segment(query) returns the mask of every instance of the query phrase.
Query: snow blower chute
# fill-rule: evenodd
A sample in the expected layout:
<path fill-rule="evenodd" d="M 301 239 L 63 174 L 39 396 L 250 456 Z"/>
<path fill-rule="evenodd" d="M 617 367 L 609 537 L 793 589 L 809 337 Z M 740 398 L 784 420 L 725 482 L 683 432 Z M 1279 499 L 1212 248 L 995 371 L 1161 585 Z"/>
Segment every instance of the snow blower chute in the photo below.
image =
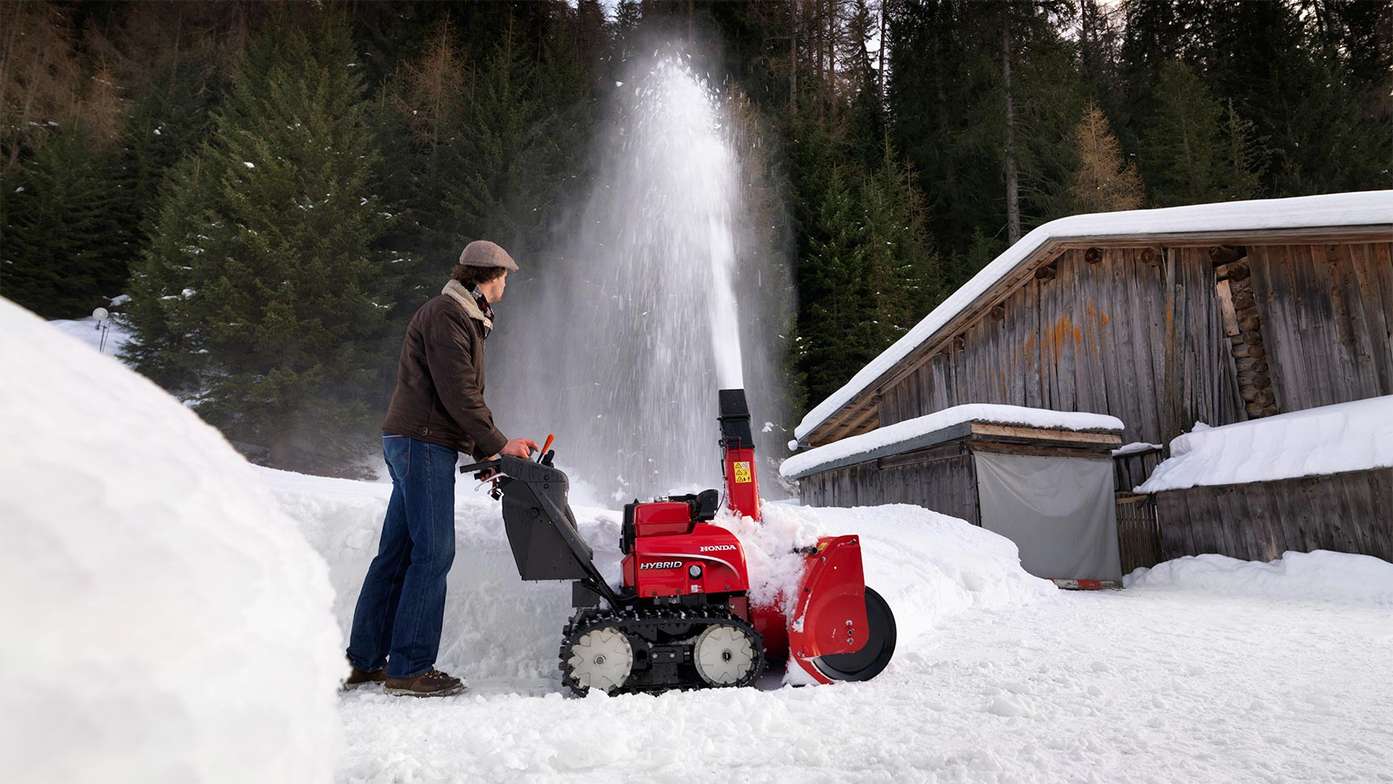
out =
<path fill-rule="evenodd" d="M 722 500 L 716 489 L 625 506 L 620 546 L 623 555 L 621 588 L 610 587 L 594 564 L 592 550 L 579 535 L 567 498 L 569 484 L 565 473 L 554 467 L 550 438 L 536 462 L 506 456 L 461 467 L 460 472 L 493 477 L 495 498 L 502 498 L 504 525 L 522 580 L 571 580 L 574 614 L 564 628 L 559 660 L 564 684 L 577 696 L 593 688 L 611 693 L 754 684 L 769 662 L 788 661 L 794 681 L 823 683 L 869 679 L 882 672 L 893 654 L 896 636 L 893 614 L 883 597 L 865 585 L 857 536 L 828 536 L 796 552 L 805 562 L 796 597 L 753 607 L 748 596 L 750 582 L 741 543 L 729 530 L 712 524 Z M 719 391 L 725 504 L 731 511 L 760 521 L 760 503 L 749 414 L 743 389 Z"/>

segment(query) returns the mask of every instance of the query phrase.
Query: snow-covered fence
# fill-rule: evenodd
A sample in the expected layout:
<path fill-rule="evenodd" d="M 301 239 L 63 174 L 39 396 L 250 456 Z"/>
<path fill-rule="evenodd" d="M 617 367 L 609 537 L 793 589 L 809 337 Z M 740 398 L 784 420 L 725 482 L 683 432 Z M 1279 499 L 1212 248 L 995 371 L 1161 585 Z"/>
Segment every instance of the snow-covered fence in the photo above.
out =
<path fill-rule="evenodd" d="M 1217 553 L 1247 560 L 1269 561 L 1287 551 L 1331 550 L 1372 555 L 1393 562 L 1393 407 L 1392 395 L 1274 416 L 1216 428 L 1200 427 L 1171 441 L 1170 455 L 1137 490 L 1155 495 L 1163 560 L 1196 553 Z"/>

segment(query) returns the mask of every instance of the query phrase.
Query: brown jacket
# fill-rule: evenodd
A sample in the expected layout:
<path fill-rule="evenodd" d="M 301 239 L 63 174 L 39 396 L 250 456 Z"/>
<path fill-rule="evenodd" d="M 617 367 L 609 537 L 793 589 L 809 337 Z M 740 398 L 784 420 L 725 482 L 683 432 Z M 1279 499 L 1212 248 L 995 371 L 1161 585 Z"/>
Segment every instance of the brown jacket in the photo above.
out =
<path fill-rule="evenodd" d="M 484 400 L 485 375 L 484 338 L 487 318 L 459 284 L 454 284 L 419 308 L 410 321 L 401 352 L 395 387 L 382 428 L 385 434 L 403 435 L 456 449 L 479 459 L 499 453 L 508 440 L 494 425 L 492 415 Z"/>

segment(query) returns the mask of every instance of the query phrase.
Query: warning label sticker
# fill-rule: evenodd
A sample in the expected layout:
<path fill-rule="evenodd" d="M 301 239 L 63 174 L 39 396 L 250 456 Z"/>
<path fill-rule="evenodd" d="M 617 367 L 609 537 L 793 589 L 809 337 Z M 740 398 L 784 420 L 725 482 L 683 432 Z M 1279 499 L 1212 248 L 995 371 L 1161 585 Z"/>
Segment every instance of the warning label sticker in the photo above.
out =
<path fill-rule="evenodd" d="M 734 481 L 738 484 L 750 483 L 752 481 L 751 464 L 747 461 L 737 461 L 733 463 L 734 477 Z"/>

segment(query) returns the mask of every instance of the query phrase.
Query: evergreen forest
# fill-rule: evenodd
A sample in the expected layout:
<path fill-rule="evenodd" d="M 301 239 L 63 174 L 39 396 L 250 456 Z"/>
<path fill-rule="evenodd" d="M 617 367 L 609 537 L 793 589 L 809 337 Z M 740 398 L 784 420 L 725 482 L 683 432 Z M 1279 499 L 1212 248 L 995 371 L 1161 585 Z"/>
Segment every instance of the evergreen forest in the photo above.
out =
<path fill-rule="evenodd" d="M 110 305 L 134 334 L 124 360 L 185 401 L 258 461 L 296 470 L 349 474 L 383 412 L 406 319 L 440 285 L 464 242 L 495 239 L 542 276 L 568 229 L 564 207 L 589 181 L 601 114 L 627 63 L 665 40 L 680 41 L 761 130 L 766 198 L 779 202 L 798 301 L 786 361 L 796 415 L 816 404 L 1029 229 L 1068 214 L 1393 187 L 1393 3 L 1376 0 L 896 0 L 381 2 L 19 2 L 4 0 L 0 19 L 0 294 L 49 319 L 78 318 Z"/>

